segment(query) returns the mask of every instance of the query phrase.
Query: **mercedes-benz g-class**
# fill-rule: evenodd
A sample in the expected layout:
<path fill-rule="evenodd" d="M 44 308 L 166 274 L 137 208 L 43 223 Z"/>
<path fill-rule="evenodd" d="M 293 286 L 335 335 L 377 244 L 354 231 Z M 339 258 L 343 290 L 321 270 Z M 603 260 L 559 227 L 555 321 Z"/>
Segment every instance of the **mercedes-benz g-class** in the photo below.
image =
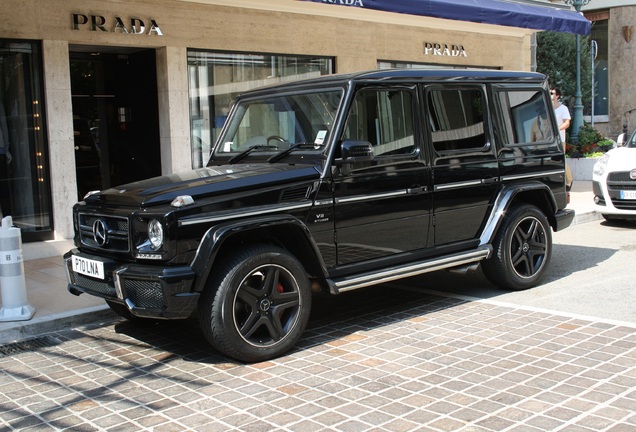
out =
<path fill-rule="evenodd" d="M 260 361 L 284 354 L 299 340 L 309 318 L 313 289 L 334 294 L 437 270 L 481 267 L 492 284 L 515 291 L 537 285 L 545 274 L 552 252 L 552 232 L 571 224 L 575 213 L 566 209 L 565 160 L 551 105 L 546 77 L 535 73 L 475 70 L 392 70 L 328 76 L 249 91 L 237 97 L 205 168 L 158 177 L 88 194 L 73 210 L 76 248 L 65 255 L 71 293 L 102 296 L 114 311 L 127 318 L 184 319 L 197 311 L 205 337 L 221 353 L 242 361 Z"/>

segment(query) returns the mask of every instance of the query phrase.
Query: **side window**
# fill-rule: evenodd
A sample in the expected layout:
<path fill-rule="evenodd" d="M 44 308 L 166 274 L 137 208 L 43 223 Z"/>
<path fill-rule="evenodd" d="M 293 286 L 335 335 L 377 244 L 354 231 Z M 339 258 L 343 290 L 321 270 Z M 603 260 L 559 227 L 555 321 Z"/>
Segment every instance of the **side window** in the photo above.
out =
<path fill-rule="evenodd" d="M 548 103 L 541 90 L 508 89 L 496 91 L 496 98 L 501 114 L 501 125 L 498 129 L 498 133 L 504 145 L 511 145 L 538 142 L 549 142 L 554 140 L 555 136 L 552 123 L 548 115 L 549 110 Z"/>
<path fill-rule="evenodd" d="M 343 139 L 367 141 L 373 145 L 375 156 L 409 154 L 413 153 L 415 148 L 413 120 L 413 91 L 406 89 L 363 89 L 356 94 L 345 129 Z"/>
<path fill-rule="evenodd" d="M 430 89 L 427 93 L 427 120 L 430 127 L 433 146 L 438 155 L 444 155 L 459 152 L 467 152 L 481 151 L 487 148 L 487 142 L 485 132 L 484 111 L 485 101 L 482 89 L 459 88 L 457 89 Z"/>

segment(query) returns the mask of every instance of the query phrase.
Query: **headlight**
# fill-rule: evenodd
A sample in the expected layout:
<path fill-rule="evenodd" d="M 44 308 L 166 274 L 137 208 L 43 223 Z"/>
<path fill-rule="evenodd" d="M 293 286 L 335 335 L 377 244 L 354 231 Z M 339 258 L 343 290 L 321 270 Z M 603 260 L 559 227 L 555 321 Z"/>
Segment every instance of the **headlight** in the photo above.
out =
<path fill-rule="evenodd" d="M 609 158 L 609 154 L 605 154 L 596 162 L 593 168 L 593 174 L 598 176 L 602 176 L 605 172 L 608 164 Z"/>
<path fill-rule="evenodd" d="M 148 234 L 148 238 L 151 244 L 151 248 L 154 250 L 158 250 L 162 246 L 164 239 L 164 235 L 163 228 L 161 224 L 158 220 L 154 219 L 149 222 L 147 230 Z"/>

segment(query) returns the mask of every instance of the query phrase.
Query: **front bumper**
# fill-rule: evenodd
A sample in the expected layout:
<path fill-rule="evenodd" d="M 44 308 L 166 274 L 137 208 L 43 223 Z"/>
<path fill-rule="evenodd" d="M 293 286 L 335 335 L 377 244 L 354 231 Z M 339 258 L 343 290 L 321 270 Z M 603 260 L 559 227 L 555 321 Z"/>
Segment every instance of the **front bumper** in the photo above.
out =
<path fill-rule="evenodd" d="M 189 266 L 164 267 L 120 262 L 80 252 L 74 249 L 64 255 L 68 281 L 68 291 L 75 295 L 85 293 L 103 298 L 109 301 L 120 303 L 125 305 L 133 315 L 146 318 L 181 319 L 190 317 L 195 308 L 200 294 L 192 291 L 193 282 L 196 274 Z M 79 274 L 73 270 L 72 261 L 73 256 L 102 262 L 104 267 L 104 279 Z"/>
<path fill-rule="evenodd" d="M 618 217 L 636 218 L 636 200 L 632 199 L 626 199 L 621 196 L 621 191 L 632 191 L 636 189 L 636 181 L 631 180 L 618 183 L 610 184 L 605 177 L 595 177 L 592 182 L 592 186 L 594 197 L 594 210 L 598 213 L 605 215 L 610 215 Z"/>

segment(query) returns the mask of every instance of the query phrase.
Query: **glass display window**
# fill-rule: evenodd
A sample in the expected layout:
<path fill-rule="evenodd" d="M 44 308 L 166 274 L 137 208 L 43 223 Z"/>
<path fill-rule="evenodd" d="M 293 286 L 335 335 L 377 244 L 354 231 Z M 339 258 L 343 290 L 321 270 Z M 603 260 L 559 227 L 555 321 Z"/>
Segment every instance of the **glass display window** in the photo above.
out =
<path fill-rule="evenodd" d="M 23 241 L 39 241 L 52 239 L 53 235 L 47 149 L 46 145 L 42 73 L 41 47 L 39 42 L 27 41 L 0 40 L 0 207 L 3 217 L 11 215 L 14 226 L 20 228 Z"/>

